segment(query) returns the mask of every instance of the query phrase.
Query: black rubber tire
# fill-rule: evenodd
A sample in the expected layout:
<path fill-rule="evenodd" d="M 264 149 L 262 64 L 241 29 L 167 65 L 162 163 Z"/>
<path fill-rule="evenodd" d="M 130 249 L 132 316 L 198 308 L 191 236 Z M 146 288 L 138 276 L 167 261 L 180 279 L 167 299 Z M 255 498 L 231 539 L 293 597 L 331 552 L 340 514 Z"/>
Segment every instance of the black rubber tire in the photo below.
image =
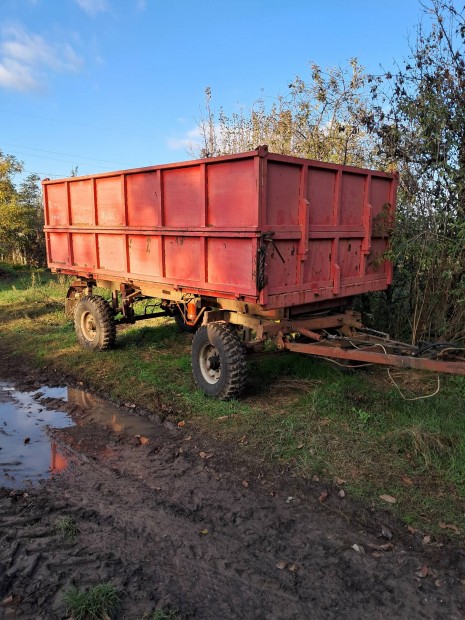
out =
<path fill-rule="evenodd" d="M 96 351 L 101 351 L 109 349 L 113 347 L 116 339 L 116 327 L 113 315 L 110 306 L 106 300 L 99 296 L 85 296 L 79 300 L 74 312 L 74 323 L 78 341 L 84 348 Z"/>
<path fill-rule="evenodd" d="M 213 396 L 223 400 L 228 400 L 239 397 L 244 388 L 247 378 L 246 355 L 235 329 L 227 323 L 215 322 L 200 327 L 195 334 L 192 345 L 192 368 L 194 379 L 197 385 L 201 389 L 209 396 Z"/>

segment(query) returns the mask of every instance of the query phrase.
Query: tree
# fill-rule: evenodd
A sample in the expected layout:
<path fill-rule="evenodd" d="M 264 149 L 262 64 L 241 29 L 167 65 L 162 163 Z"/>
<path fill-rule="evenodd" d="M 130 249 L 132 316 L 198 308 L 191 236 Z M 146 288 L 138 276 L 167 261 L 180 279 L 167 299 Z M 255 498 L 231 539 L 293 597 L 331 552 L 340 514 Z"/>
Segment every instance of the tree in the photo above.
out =
<path fill-rule="evenodd" d="M 426 27 L 420 26 L 410 56 L 398 70 L 396 75 L 387 75 L 387 81 L 375 83 L 373 90 L 376 104 L 368 118 L 367 129 L 379 136 L 379 154 L 386 166 L 393 162 L 399 168 L 401 181 L 399 195 L 398 221 L 393 244 L 394 256 L 397 266 L 394 293 L 391 297 L 390 319 L 403 321 L 406 314 L 412 318 L 410 326 L 413 340 L 441 338 L 465 339 L 465 25 L 464 12 L 455 8 L 453 1 L 432 0 L 423 9 L 430 20 Z"/>
<path fill-rule="evenodd" d="M 315 63 L 310 63 L 310 76 L 308 80 L 297 77 L 289 83 L 287 96 L 278 96 L 269 107 L 263 95 L 254 103 L 251 110 L 243 109 L 228 116 L 221 107 L 216 114 L 211 105 L 212 95 L 210 87 L 206 89 L 205 112 L 198 123 L 203 143 L 200 150 L 193 149 L 193 154 L 207 157 L 243 151 L 252 150 L 261 144 L 266 144 L 274 152 L 346 164 L 365 165 L 372 160 L 375 144 L 365 122 L 371 104 L 368 86 L 369 77 L 356 59 L 351 59 L 346 67 L 329 68 L 325 71 Z"/>
<path fill-rule="evenodd" d="M 0 256 L 1 260 L 27 264 L 40 265 L 45 263 L 45 247 L 43 231 L 43 213 L 40 188 L 38 184 L 39 177 L 33 174 L 29 175 L 20 185 L 18 190 L 13 181 L 15 175 L 22 172 L 22 164 L 14 157 L 10 155 L 4 155 L 0 150 Z"/>

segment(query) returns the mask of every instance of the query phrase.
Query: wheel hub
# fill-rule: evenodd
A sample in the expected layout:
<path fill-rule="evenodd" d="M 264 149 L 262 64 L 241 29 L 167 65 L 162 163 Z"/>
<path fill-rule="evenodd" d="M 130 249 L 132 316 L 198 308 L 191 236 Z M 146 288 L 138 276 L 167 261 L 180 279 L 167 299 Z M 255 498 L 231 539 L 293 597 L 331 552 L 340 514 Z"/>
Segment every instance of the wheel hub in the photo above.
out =
<path fill-rule="evenodd" d="M 218 354 L 213 354 L 208 358 L 207 363 L 208 368 L 212 371 L 219 371 L 220 367 L 220 359 Z"/>
<path fill-rule="evenodd" d="M 217 383 L 221 376 L 221 365 L 220 358 L 217 348 L 210 343 L 206 343 L 203 347 L 200 353 L 200 369 L 203 376 L 206 381 L 211 384 Z"/>
<path fill-rule="evenodd" d="M 89 312 L 84 312 L 81 318 L 81 326 L 82 332 L 86 339 L 90 341 L 94 340 L 96 336 L 96 322 L 94 316 Z"/>

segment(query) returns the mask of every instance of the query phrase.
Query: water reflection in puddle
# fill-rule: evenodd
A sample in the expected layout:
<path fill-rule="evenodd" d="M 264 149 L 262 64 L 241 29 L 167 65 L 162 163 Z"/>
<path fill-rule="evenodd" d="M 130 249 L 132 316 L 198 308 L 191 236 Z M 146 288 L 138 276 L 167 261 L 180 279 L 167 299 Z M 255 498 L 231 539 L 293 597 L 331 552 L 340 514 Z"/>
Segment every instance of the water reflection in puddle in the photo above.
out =
<path fill-rule="evenodd" d="M 64 428 L 73 424 L 66 413 L 47 409 L 35 398 L 40 393 L 44 395 L 50 391 L 54 398 L 66 400 L 66 388 L 46 388 L 33 392 L 20 392 L 7 383 L 0 382 L 0 485 L 11 488 L 15 488 L 36 482 L 52 474 L 62 470 L 67 466 L 67 461 L 64 455 L 60 454 L 56 443 L 47 435 L 47 426 L 58 428 Z"/>
<path fill-rule="evenodd" d="M 80 431 L 92 424 L 108 429 L 116 433 L 130 436 L 139 435 L 150 440 L 156 436 L 156 425 L 133 413 L 129 413 L 106 401 L 90 394 L 84 390 L 67 387 L 53 387 L 43 386 L 39 389 L 31 392 L 22 392 L 5 382 L 0 382 L 0 486 L 11 488 L 21 488 L 47 478 L 67 468 L 69 460 L 51 436 L 48 429 L 63 429 L 74 427 L 74 436 L 79 435 Z M 47 403 L 48 399 L 66 402 L 70 412 L 53 410 L 54 402 Z"/>
<path fill-rule="evenodd" d="M 70 405 L 75 404 L 86 413 L 78 422 L 78 425 L 85 424 L 91 422 L 110 429 L 114 432 L 132 436 L 139 435 L 149 438 L 153 438 L 156 434 L 154 424 L 136 414 L 124 411 L 118 407 L 83 390 L 69 387 L 67 394 L 68 401 Z"/>

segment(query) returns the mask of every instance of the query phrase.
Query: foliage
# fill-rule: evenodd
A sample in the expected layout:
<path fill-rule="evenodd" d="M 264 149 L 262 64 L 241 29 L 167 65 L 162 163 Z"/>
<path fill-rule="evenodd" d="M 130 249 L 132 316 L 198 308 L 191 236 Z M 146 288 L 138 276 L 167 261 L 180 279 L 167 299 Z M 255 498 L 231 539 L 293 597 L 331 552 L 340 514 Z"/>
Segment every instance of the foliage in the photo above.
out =
<path fill-rule="evenodd" d="M 102 583 L 88 590 L 80 590 L 74 587 L 71 588 L 64 593 L 63 599 L 66 606 L 66 613 L 70 615 L 75 620 L 103 620 L 106 618 L 110 618 L 117 608 L 120 600 L 118 591 L 116 587 L 109 583 Z"/>
<path fill-rule="evenodd" d="M 432 0 L 424 10 L 431 20 L 429 31 L 420 25 L 410 57 L 395 75 L 387 74 L 384 83 L 378 80 L 372 88 L 375 104 L 367 121 L 368 130 L 375 132 L 379 139 L 379 155 L 387 165 L 395 163 L 400 172 L 398 223 L 393 241 L 394 257 L 397 269 L 394 288 L 387 300 L 389 319 L 405 325 L 405 316 L 411 317 L 410 330 L 413 341 L 442 338 L 465 340 L 465 63 L 465 20 L 463 11 L 458 11 L 451 0 Z"/>
<path fill-rule="evenodd" d="M 63 538 L 73 542 L 77 536 L 79 532 L 79 528 L 77 524 L 73 518 L 67 515 L 65 515 L 56 519 L 54 525 L 56 532 Z"/>
<path fill-rule="evenodd" d="M 196 154 L 206 157 L 251 150 L 262 144 L 267 144 L 273 152 L 354 165 L 364 165 L 371 160 L 374 144 L 369 133 L 365 131 L 362 122 L 369 112 L 370 100 L 367 90 L 368 76 L 356 59 L 351 59 L 347 67 L 334 67 L 325 71 L 315 63 L 310 64 L 310 80 L 306 81 L 298 76 L 289 84 L 287 96 L 278 96 L 271 105 L 267 106 L 264 94 L 257 100 L 251 110 L 243 109 L 228 116 L 222 108 L 216 114 L 211 105 L 212 94 L 210 88 L 205 89 L 206 99 L 205 113 L 199 124 L 203 145 Z"/>
<path fill-rule="evenodd" d="M 22 165 L 14 156 L 4 155 L 0 150 L 0 260 L 32 265 L 43 265 L 45 261 L 45 244 L 43 230 L 44 221 L 40 187 L 38 183 L 39 177 L 33 173 L 27 176 L 17 188 L 13 181 L 15 175 L 22 172 Z"/>

